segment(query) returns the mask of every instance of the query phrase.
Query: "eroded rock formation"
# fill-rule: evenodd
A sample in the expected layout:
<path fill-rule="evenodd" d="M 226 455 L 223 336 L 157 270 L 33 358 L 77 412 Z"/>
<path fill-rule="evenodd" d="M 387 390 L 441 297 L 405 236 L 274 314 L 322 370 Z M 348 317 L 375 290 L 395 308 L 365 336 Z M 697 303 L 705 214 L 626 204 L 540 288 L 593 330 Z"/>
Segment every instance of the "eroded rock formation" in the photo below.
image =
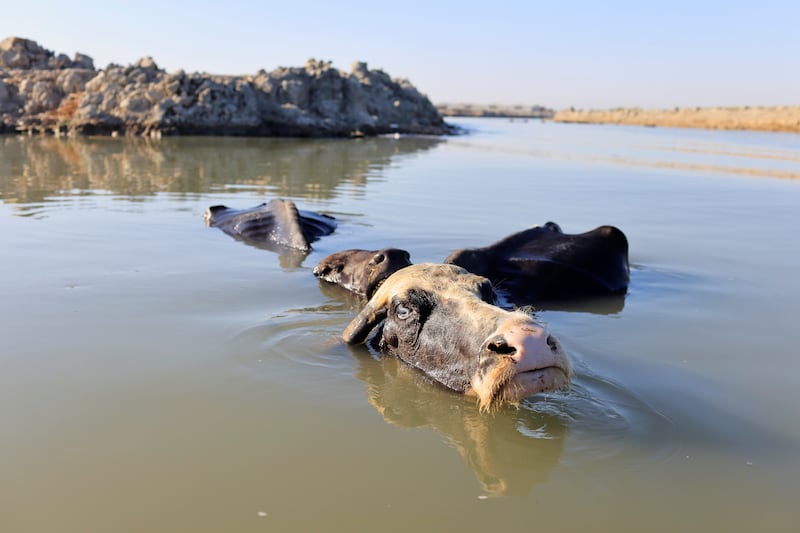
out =
<path fill-rule="evenodd" d="M 254 75 L 230 76 L 164 71 L 148 56 L 129 66 L 110 65 L 100 71 L 94 68 L 92 58 L 78 53 L 72 61 L 64 54 L 57 55 L 30 40 L 10 36 L 0 43 L 0 133 L 44 131 L 72 134 L 110 134 L 147 135 L 180 134 L 315 136 L 343 136 L 400 133 L 444 134 L 451 131 L 428 98 L 406 80 L 392 78 L 382 70 L 370 70 L 365 63 L 355 62 L 350 73 L 339 71 L 328 62 L 309 59 L 303 67 L 279 68 L 269 72 L 262 70 Z"/>

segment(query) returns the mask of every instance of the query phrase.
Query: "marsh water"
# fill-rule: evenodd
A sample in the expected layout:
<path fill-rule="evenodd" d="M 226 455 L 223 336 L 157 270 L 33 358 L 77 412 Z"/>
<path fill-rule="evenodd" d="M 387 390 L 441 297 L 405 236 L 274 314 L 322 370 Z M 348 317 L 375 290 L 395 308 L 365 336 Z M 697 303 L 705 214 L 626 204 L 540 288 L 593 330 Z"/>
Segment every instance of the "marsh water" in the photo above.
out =
<path fill-rule="evenodd" d="M 800 524 L 800 351 L 798 345 L 800 286 L 800 137 L 794 135 L 575 125 L 479 119 L 454 121 L 472 133 L 450 138 L 399 137 L 341 140 L 202 138 L 137 139 L 0 136 L 0 530 L 9 532 L 164 531 L 547 531 L 796 531 Z M 575 362 L 576 376 L 570 393 L 535 396 L 491 415 L 480 414 L 473 402 L 429 383 L 395 360 L 343 345 L 337 337 L 359 308 L 358 300 L 319 284 L 310 271 L 323 256 L 347 248 L 405 247 L 415 262 L 440 261 L 454 248 L 486 245 L 510 233 L 551 220 L 573 234 L 607 223 L 620 227 L 630 239 L 631 284 L 625 297 L 570 303 L 536 310 Z M 247 245 L 203 224 L 203 211 L 212 204 L 248 208 L 277 196 L 338 218 L 337 232 L 318 241 L 309 255 L 283 254 Z"/>

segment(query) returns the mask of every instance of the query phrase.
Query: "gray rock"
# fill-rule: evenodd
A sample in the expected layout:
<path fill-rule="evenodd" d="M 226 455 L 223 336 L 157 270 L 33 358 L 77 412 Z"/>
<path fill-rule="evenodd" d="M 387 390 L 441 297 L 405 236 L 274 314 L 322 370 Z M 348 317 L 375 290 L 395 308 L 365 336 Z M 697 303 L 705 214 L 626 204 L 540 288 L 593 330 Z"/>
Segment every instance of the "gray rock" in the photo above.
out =
<path fill-rule="evenodd" d="M 73 60 L 72 68 L 81 69 L 94 70 L 93 60 L 90 56 L 79 53 L 76 53 Z"/>
<path fill-rule="evenodd" d="M 19 97 L 17 85 L 8 84 L 2 79 L 0 79 L 0 116 L 6 116 L 10 115 L 15 121 L 24 106 L 24 99 Z M 6 122 L 5 117 L 3 117 L 3 122 Z"/>
<path fill-rule="evenodd" d="M 135 64 L 136 67 L 143 69 L 159 70 L 158 67 L 152 57 L 146 56 L 147 57 L 140 58 Z"/>
<path fill-rule="evenodd" d="M 59 88 L 64 94 L 77 93 L 83 91 L 88 80 L 95 76 L 96 72 L 85 69 L 66 69 L 60 72 L 56 80 L 56 83 Z"/>
<path fill-rule="evenodd" d="M 49 69 L 82 68 L 93 70 L 93 62 L 91 57 L 81 54 L 76 54 L 74 62 L 64 54 L 55 55 L 52 51 L 47 50 L 34 41 L 27 39 L 11 36 L 0 42 L 0 68 L 9 69 Z"/>
<path fill-rule="evenodd" d="M 51 111 L 55 109 L 61 101 L 62 95 L 53 82 L 48 80 L 40 80 L 30 85 L 30 90 L 27 94 L 25 112 L 29 114 L 35 114 L 47 111 Z"/>

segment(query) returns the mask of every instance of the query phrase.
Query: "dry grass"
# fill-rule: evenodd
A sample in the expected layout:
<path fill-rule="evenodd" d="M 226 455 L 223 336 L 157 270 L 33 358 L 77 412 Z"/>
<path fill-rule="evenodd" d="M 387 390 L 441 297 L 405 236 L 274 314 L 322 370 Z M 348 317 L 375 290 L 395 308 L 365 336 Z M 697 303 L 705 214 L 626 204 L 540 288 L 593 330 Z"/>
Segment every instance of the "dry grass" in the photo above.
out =
<path fill-rule="evenodd" d="M 781 107 L 723 107 L 695 108 L 676 108 L 669 110 L 644 110 L 636 108 L 620 108 L 609 110 L 566 110 L 557 112 L 553 120 L 558 122 L 600 124 L 619 124 L 649 126 L 739 130 L 749 130 L 800 133 L 800 106 L 785 106 Z"/>

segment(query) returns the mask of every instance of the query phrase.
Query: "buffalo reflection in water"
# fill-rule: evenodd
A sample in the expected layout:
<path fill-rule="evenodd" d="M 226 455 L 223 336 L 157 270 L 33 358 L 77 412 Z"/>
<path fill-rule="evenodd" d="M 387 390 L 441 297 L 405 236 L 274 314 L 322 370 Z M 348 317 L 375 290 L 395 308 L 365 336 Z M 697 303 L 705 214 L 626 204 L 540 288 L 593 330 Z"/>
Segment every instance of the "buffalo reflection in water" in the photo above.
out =
<path fill-rule="evenodd" d="M 523 404 L 520 408 L 506 407 L 492 414 L 480 413 L 475 400 L 445 390 L 418 371 L 392 356 L 374 356 L 361 346 L 350 348 L 359 364 L 355 375 L 365 383 L 369 401 L 388 423 L 407 428 L 429 427 L 442 435 L 460 454 L 478 478 L 486 494 L 491 496 L 526 495 L 534 485 L 546 480 L 552 468 L 559 462 L 564 446 L 565 422 L 557 416 L 535 412 Z"/>

